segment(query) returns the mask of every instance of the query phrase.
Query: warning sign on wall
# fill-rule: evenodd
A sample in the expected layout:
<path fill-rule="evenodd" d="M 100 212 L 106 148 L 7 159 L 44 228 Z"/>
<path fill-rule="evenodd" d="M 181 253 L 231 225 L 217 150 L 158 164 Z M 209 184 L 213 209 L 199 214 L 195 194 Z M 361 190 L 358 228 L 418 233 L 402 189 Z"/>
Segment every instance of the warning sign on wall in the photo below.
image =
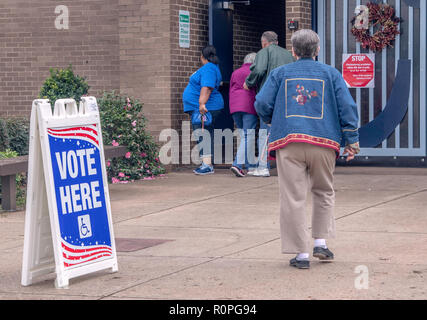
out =
<path fill-rule="evenodd" d="M 179 13 L 179 46 L 182 48 L 190 48 L 190 15 L 189 11 L 180 10 Z"/>
<path fill-rule="evenodd" d="M 343 66 L 342 71 L 344 80 L 349 88 L 375 88 L 375 54 L 343 54 Z"/>

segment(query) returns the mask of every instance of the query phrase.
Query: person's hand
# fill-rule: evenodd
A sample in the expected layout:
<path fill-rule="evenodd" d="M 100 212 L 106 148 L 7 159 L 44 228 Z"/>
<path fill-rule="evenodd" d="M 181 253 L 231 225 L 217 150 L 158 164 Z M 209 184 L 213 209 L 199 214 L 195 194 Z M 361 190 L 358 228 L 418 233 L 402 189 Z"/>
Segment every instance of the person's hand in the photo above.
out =
<path fill-rule="evenodd" d="M 348 155 L 346 161 L 346 162 L 350 162 L 350 161 L 354 160 L 355 156 L 355 151 L 349 146 L 347 146 L 344 151 L 343 156 Z"/>
<path fill-rule="evenodd" d="M 247 86 L 246 81 L 243 86 L 244 89 L 248 91 L 250 91 L 250 88 Z"/>
<path fill-rule="evenodd" d="M 203 115 L 207 113 L 208 113 L 208 111 L 205 104 L 200 104 L 199 108 L 199 112 Z"/>
<path fill-rule="evenodd" d="M 359 142 L 355 142 L 357 143 L 350 144 L 346 146 L 344 151 L 344 155 L 348 154 L 347 161 L 348 162 L 354 159 L 356 154 L 360 153 L 360 147 Z"/>

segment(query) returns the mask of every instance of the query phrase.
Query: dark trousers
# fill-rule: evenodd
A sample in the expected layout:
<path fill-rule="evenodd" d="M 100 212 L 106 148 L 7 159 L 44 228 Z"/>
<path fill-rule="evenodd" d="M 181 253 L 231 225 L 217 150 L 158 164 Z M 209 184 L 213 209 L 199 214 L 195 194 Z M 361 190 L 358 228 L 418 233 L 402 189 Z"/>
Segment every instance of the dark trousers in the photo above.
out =
<path fill-rule="evenodd" d="M 204 158 L 211 157 L 213 160 L 214 150 L 214 134 L 215 124 L 218 120 L 222 113 L 222 110 L 215 110 L 209 111 L 212 116 L 212 124 L 208 126 L 204 125 L 204 132 L 198 135 L 198 143 L 200 155 L 200 158 Z M 192 124 L 193 134 L 195 130 L 202 129 L 202 124 Z M 204 141 L 205 138 L 209 138 L 211 141 Z M 207 146 L 210 145 L 210 148 Z"/>

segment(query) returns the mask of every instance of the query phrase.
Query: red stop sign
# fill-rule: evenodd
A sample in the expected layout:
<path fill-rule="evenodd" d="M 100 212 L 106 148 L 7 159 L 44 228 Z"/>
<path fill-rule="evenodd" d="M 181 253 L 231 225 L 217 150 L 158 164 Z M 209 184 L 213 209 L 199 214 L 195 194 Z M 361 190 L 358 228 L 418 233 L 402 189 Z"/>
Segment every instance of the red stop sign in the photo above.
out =
<path fill-rule="evenodd" d="M 353 88 L 373 88 L 375 84 L 375 54 L 343 54 L 343 77 L 348 87 Z"/>

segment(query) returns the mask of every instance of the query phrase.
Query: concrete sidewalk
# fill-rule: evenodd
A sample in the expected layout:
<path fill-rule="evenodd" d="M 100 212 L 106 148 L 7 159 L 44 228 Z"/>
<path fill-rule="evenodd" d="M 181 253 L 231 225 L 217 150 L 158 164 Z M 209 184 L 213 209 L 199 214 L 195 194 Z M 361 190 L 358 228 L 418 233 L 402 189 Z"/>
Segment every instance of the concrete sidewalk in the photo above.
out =
<path fill-rule="evenodd" d="M 131 184 L 110 186 L 115 234 L 118 248 L 119 272 L 114 274 L 105 271 L 70 280 L 69 289 L 54 289 L 54 274 L 45 277 L 30 287 L 20 286 L 24 232 L 24 212 L 0 213 L 0 299 L 262 299 L 427 299 L 427 169 L 349 168 L 339 167 L 336 174 L 336 203 L 337 239 L 327 242 L 336 255 L 336 262 L 324 265 L 313 260 L 311 270 L 297 270 L 288 266 L 289 256 L 280 254 L 277 177 L 236 179 L 228 170 L 217 170 L 217 174 L 206 177 L 196 177 L 190 171 L 171 173 L 164 178 L 151 181 L 142 181 Z M 368 270 L 369 288 L 360 290 L 355 287 L 360 276 L 355 270 Z M 138 244 L 150 247 L 138 251 Z"/>

